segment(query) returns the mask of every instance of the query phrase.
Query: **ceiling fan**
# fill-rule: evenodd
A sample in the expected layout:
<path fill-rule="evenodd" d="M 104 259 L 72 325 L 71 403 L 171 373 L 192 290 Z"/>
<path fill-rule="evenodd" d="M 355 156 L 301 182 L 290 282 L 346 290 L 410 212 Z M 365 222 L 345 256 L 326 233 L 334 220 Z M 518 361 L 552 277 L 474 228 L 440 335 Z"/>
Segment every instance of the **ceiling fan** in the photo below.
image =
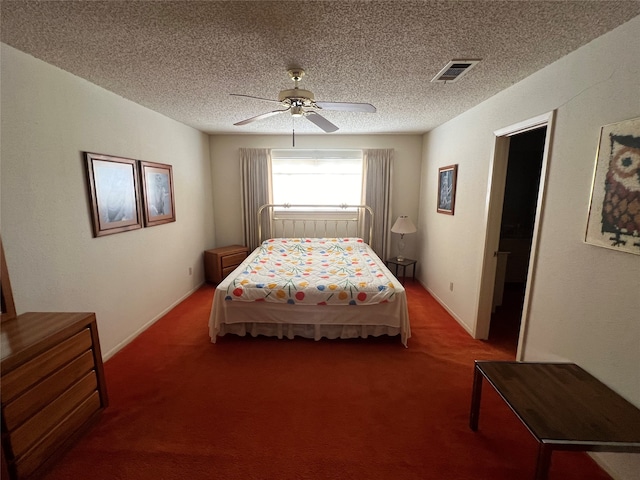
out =
<path fill-rule="evenodd" d="M 260 120 L 285 112 L 291 112 L 292 117 L 303 117 L 313 123 L 325 132 L 329 133 L 337 131 L 338 127 L 317 112 L 319 110 L 325 110 L 375 113 L 376 109 L 373 105 L 366 103 L 356 103 L 316 101 L 312 92 L 304 89 L 300 89 L 298 83 L 305 74 L 304 70 L 299 68 L 295 68 L 288 70 L 289 77 L 295 82 L 294 88 L 280 91 L 278 100 L 268 99 L 249 95 L 237 94 L 230 94 L 234 96 L 253 98 L 280 104 L 282 108 L 261 114 L 241 121 L 234 124 L 236 126 L 240 126 Z"/>

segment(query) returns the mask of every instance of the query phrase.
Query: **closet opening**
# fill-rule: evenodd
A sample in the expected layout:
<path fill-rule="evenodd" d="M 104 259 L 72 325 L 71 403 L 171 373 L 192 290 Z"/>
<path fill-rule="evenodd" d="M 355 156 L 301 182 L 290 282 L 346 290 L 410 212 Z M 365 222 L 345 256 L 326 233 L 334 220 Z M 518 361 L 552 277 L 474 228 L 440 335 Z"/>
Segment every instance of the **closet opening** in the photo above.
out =
<path fill-rule="evenodd" d="M 513 352 L 516 361 L 524 358 L 532 288 L 536 274 L 538 246 L 545 200 L 546 179 L 552 143 L 555 111 L 552 111 L 501 129 L 494 132 L 495 138 L 494 150 L 490 168 L 487 196 L 485 243 L 476 323 L 473 338 L 487 340 L 503 346 L 506 351 Z"/>
<path fill-rule="evenodd" d="M 507 164 L 507 168 L 500 228 L 495 281 L 488 341 L 500 344 L 516 353 L 521 323 L 536 215 L 538 197 L 546 134 L 546 126 L 536 129 L 510 136 Z"/>

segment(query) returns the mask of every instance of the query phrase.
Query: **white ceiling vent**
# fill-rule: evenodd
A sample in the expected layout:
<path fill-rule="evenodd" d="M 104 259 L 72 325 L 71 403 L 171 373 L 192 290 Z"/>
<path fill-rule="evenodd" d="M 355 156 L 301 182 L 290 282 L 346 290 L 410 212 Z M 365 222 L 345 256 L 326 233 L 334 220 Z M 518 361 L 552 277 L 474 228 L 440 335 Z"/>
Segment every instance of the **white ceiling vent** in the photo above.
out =
<path fill-rule="evenodd" d="M 430 82 L 448 83 L 452 83 L 457 81 L 476 65 L 481 60 L 451 60 Z"/>

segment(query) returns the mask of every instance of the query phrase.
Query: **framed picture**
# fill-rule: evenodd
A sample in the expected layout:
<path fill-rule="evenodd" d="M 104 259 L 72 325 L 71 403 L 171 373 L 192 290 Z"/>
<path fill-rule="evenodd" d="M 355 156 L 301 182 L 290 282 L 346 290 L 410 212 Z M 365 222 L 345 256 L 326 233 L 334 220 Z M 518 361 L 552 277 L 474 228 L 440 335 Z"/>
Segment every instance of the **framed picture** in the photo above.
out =
<path fill-rule="evenodd" d="M 142 228 L 138 181 L 139 177 L 137 161 L 130 159 L 106 155 L 85 152 L 94 237 L 102 236 Z"/>
<path fill-rule="evenodd" d="M 439 168 L 438 175 L 438 187 L 437 208 L 437 212 L 452 215 L 454 214 L 455 199 L 458 164 Z"/>
<path fill-rule="evenodd" d="M 640 254 L 640 117 L 633 119 L 608 125 L 602 127 L 597 151 L 585 240 L 589 244 L 629 253 Z"/>
<path fill-rule="evenodd" d="M 143 199 L 144 221 L 145 226 L 153 226 L 176 221 L 175 213 L 172 165 L 140 161 L 143 192 Z"/>
<path fill-rule="evenodd" d="M 15 319 L 17 315 L 10 282 L 7 264 L 6 263 L 2 241 L 0 237 L 0 290 L 1 304 L 0 323 L 8 320 Z"/>

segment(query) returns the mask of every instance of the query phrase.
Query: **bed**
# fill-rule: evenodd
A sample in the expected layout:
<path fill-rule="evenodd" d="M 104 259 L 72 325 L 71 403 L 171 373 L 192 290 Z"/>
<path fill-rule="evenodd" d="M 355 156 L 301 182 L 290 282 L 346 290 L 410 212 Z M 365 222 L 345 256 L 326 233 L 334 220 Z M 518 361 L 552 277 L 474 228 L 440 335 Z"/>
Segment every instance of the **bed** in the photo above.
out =
<path fill-rule="evenodd" d="M 372 212 L 368 206 L 334 206 L 321 217 L 315 212 L 312 219 L 306 219 L 299 210 L 310 206 L 264 205 L 258 212 L 259 237 L 266 236 L 241 264 L 216 287 L 209 324 L 210 339 L 214 344 L 218 337 L 228 334 L 257 336 L 261 335 L 292 339 L 296 336 L 318 340 L 322 338 L 334 339 L 378 337 L 382 335 L 398 336 L 405 347 L 411 334 L 405 289 L 370 246 L 373 229 Z"/>

